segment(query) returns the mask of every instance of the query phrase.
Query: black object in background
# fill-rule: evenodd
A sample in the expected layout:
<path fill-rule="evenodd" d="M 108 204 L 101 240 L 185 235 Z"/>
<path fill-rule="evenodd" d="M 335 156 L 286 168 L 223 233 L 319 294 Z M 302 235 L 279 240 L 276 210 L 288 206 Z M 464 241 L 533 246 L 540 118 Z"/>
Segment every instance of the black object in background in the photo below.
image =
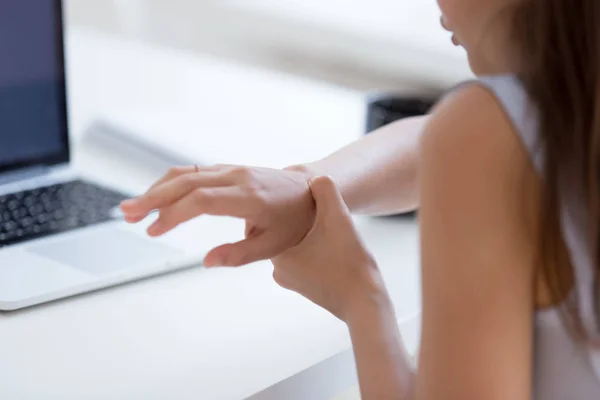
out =
<path fill-rule="evenodd" d="M 437 98 L 433 96 L 429 97 L 425 96 L 420 97 L 416 96 L 407 96 L 388 94 L 378 94 L 369 96 L 367 102 L 367 108 L 366 133 L 369 133 L 381 127 L 398 120 L 404 118 L 424 115 L 428 113 L 437 101 Z"/>
<path fill-rule="evenodd" d="M 365 131 L 365 135 L 379 128 L 401 119 L 410 117 L 421 116 L 427 114 L 435 104 L 438 99 L 434 96 L 423 96 L 384 94 L 369 95 L 367 103 L 367 114 Z M 406 216 L 414 216 L 415 212 L 400 214 Z"/>

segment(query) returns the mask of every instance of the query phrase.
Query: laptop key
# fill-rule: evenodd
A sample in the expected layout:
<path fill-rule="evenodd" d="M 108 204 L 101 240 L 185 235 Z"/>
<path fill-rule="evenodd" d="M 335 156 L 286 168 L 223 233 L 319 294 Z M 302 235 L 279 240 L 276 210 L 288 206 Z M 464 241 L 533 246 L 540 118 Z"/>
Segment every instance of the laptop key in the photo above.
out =
<path fill-rule="evenodd" d="M 9 211 L 13 211 L 17 209 L 19 206 L 20 205 L 19 200 L 17 200 L 16 198 L 11 200 L 7 202 L 7 208 Z"/>
<path fill-rule="evenodd" d="M 67 231 L 115 219 L 111 211 L 126 197 L 122 194 L 79 180 L 69 182 L 17 193 L 0 196 L 0 247 L 7 245 L 38 238 L 60 232 Z"/>

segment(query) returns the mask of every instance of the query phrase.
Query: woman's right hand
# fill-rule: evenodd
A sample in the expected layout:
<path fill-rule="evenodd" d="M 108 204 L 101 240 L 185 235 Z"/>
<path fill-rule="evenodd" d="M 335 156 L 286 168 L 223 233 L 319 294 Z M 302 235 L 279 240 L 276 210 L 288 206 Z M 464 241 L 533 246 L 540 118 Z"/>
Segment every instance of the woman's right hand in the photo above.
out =
<path fill-rule="evenodd" d="M 355 317 L 362 319 L 362 314 L 375 310 L 391 310 L 388 294 L 375 260 L 362 241 L 355 227 L 350 213 L 334 181 L 328 177 L 317 177 L 310 182 L 311 190 L 316 206 L 315 222 L 312 229 L 298 245 L 283 252 L 272 260 L 274 267 L 273 277 L 277 283 L 304 296 L 346 322 Z"/>
<path fill-rule="evenodd" d="M 205 265 L 210 266 L 239 266 L 258 261 L 272 258 L 291 247 L 296 246 L 312 228 L 315 216 L 315 207 L 308 183 L 310 178 L 307 173 L 295 169 L 285 170 L 225 165 L 199 168 L 195 166 L 173 168 L 144 194 L 134 199 L 124 201 L 121 206 L 127 221 L 131 223 L 140 222 L 157 209 L 159 216 L 155 223 L 149 227 L 148 232 L 151 236 L 161 236 L 180 224 L 201 215 L 230 216 L 244 219 L 246 223 L 246 239 L 237 243 L 225 244 L 210 251 L 205 258 Z"/>

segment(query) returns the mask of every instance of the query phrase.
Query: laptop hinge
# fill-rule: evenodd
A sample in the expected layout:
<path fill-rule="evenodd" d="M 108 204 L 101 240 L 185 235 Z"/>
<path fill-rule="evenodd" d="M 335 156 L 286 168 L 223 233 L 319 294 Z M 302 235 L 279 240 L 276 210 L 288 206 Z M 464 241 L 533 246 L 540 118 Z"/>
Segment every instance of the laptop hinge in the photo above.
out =
<path fill-rule="evenodd" d="M 25 181 L 42 177 L 61 170 L 69 166 L 67 163 L 59 165 L 52 166 L 44 165 L 37 165 L 24 168 L 0 174 L 0 186 L 11 184 L 17 182 Z"/>

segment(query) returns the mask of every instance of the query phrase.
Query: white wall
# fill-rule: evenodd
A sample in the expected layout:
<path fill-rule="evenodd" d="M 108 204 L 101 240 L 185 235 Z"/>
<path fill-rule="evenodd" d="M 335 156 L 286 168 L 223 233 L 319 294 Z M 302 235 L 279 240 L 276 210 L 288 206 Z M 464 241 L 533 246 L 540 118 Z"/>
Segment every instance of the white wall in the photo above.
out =
<path fill-rule="evenodd" d="M 174 0 L 67 0 L 70 22 L 76 25 L 87 25 L 160 43 L 263 65 L 363 89 L 391 89 L 409 86 L 437 88 L 447 86 L 470 75 L 463 52 L 451 45 L 448 35 L 439 25 L 439 14 L 435 0 Z"/>

